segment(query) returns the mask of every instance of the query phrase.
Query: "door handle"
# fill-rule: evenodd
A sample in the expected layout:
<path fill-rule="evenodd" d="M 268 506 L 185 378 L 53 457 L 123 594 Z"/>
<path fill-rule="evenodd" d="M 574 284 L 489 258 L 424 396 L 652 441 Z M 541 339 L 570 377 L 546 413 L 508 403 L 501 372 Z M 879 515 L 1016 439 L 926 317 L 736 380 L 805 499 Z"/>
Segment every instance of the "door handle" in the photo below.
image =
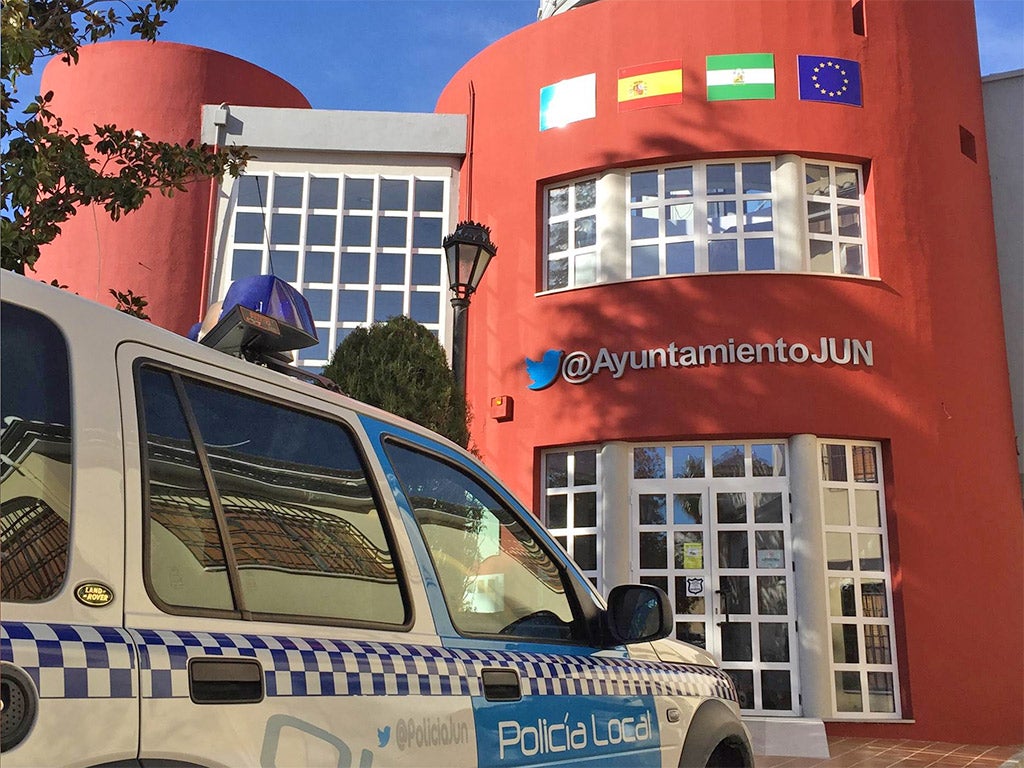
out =
<path fill-rule="evenodd" d="M 259 662 L 253 659 L 233 659 L 202 657 L 189 659 L 188 669 L 190 698 L 197 704 L 231 704 L 254 703 L 262 701 L 264 697 L 264 677 L 262 668 Z"/>
<path fill-rule="evenodd" d="M 728 593 L 720 588 L 719 590 L 715 590 L 715 594 L 720 596 L 720 609 L 723 614 L 724 612 L 725 617 L 724 621 L 717 622 L 720 624 L 725 623 L 730 623 L 729 608 Z"/>
<path fill-rule="evenodd" d="M 519 675 L 517 670 L 504 668 L 486 668 L 481 671 L 482 683 L 485 699 L 489 701 L 519 701 L 522 697 Z"/>

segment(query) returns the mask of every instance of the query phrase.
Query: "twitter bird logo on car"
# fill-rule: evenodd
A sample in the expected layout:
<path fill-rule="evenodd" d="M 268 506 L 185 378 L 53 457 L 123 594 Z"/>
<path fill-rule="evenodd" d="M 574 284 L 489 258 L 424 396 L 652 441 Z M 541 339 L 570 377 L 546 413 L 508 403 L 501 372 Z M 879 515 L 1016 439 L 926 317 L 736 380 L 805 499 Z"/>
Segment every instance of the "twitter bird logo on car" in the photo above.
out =
<path fill-rule="evenodd" d="M 525 360 L 527 372 L 531 382 L 527 387 L 531 390 L 541 390 L 551 385 L 559 373 L 563 350 L 550 349 L 543 354 L 541 360 L 535 361 L 527 357 Z"/>

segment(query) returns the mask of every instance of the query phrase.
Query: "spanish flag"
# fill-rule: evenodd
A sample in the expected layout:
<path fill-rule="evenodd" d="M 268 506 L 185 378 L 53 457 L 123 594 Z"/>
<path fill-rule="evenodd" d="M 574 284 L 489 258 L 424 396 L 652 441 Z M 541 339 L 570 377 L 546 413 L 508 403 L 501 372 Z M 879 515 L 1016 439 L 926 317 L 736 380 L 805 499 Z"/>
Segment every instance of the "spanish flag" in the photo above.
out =
<path fill-rule="evenodd" d="M 618 104 L 620 112 L 650 107 L 682 103 L 682 60 L 668 60 L 648 64 L 618 69 Z"/>

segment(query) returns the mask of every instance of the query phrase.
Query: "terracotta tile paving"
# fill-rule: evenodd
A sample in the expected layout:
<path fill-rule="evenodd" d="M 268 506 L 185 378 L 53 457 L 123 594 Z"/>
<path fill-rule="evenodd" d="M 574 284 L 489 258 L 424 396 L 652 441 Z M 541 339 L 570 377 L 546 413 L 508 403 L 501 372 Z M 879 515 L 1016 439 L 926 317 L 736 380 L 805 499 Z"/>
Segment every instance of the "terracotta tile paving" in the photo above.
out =
<path fill-rule="evenodd" d="M 826 759 L 768 756 L 759 756 L 756 760 L 756 768 L 1024 768 L 1024 746 L 992 746 L 888 739 L 836 738 L 829 740 L 830 758 Z"/>

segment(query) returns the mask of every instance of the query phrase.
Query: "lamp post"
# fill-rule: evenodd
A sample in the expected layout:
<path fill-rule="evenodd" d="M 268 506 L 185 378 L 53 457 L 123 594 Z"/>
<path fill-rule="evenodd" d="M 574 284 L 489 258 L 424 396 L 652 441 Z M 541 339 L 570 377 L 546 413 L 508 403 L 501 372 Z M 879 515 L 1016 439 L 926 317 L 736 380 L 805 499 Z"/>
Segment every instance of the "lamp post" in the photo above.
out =
<path fill-rule="evenodd" d="M 453 335 L 452 366 L 457 387 L 465 394 L 466 388 L 467 319 L 470 298 L 477 288 L 490 260 L 495 256 L 497 248 L 490 240 L 488 227 L 472 221 L 463 221 L 458 224 L 454 232 L 445 237 L 442 243 L 447 263 L 453 311 Z"/>

